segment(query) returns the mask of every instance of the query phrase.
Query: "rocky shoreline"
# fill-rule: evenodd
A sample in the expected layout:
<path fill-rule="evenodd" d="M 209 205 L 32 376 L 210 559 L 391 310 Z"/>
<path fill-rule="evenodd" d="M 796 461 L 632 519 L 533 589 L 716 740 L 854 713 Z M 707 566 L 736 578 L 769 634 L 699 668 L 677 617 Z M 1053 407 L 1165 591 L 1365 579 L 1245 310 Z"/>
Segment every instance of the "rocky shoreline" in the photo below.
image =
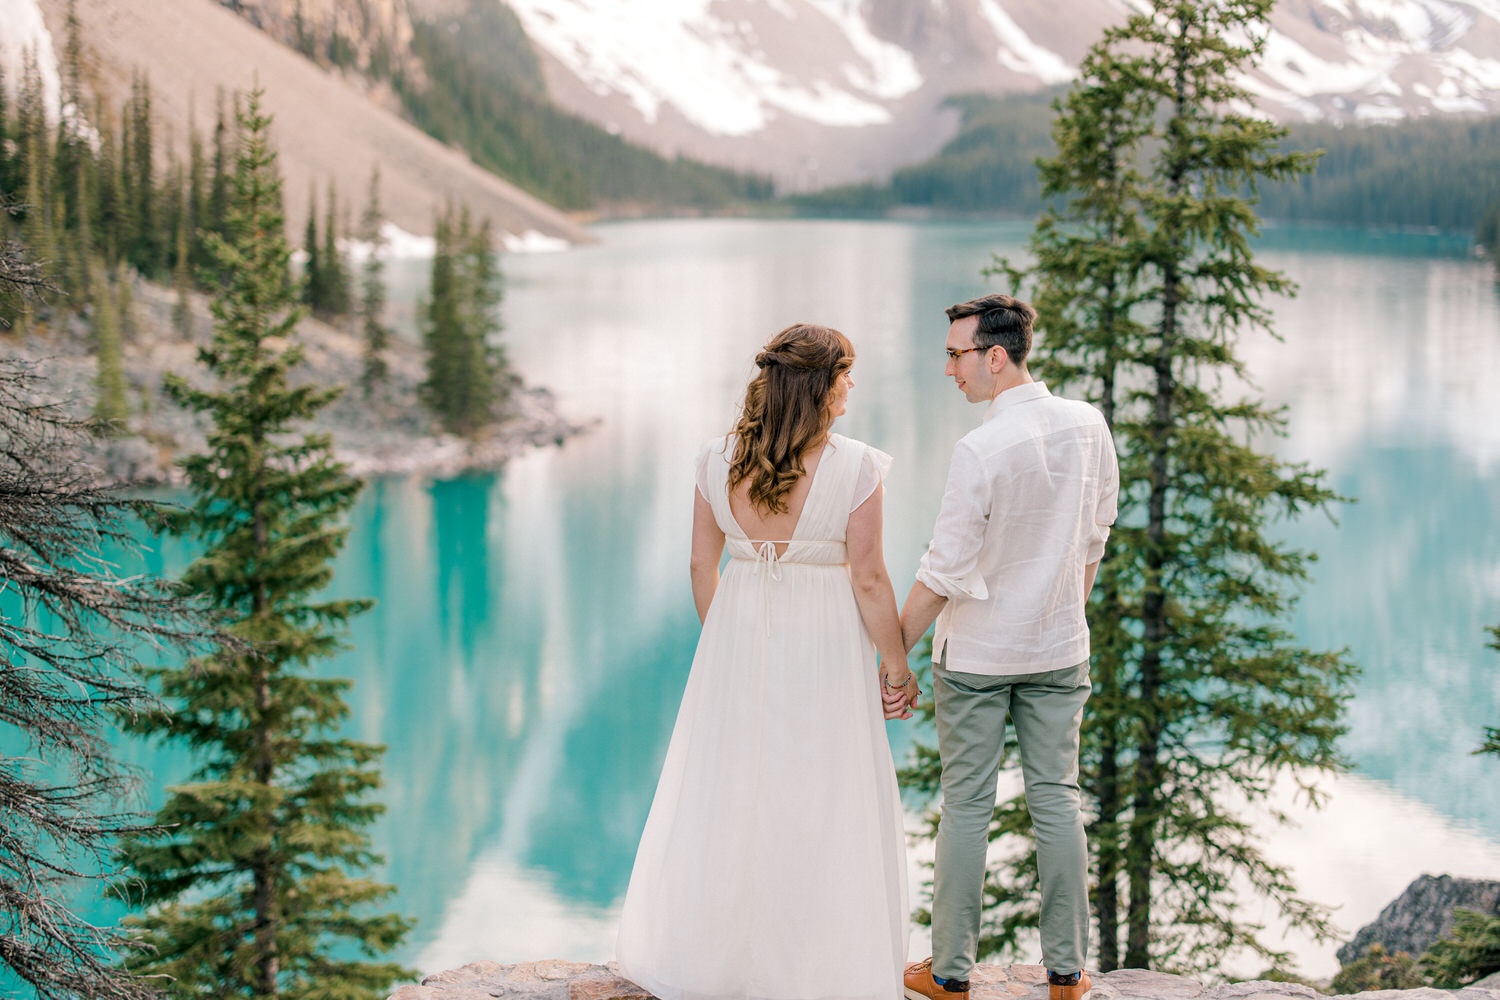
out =
<path fill-rule="evenodd" d="M 533 448 L 559 445 L 589 427 L 560 415 L 551 392 L 513 380 L 504 414 L 489 431 L 471 440 L 445 433 L 417 398 L 424 375 L 422 351 L 416 342 L 394 335 L 386 357 L 390 377 L 367 397 L 361 390 L 362 342 L 348 330 L 307 317 L 296 328 L 306 361 L 291 372 L 292 381 L 344 387 L 344 391 L 306 430 L 332 434 L 336 455 L 360 477 L 420 475 L 441 478 L 501 467 L 512 458 Z M 132 283 L 132 319 L 124 334 L 124 369 L 129 417 L 123 434 L 95 439 L 85 447 L 84 458 L 104 481 L 140 486 L 180 484 L 181 476 L 175 460 L 205 448 L 205 420 L 170 401 L 162 390 L 165 373 L 177 373 L 198 386 L 209 383 L 195 352 L 211 335 L 213 321 L 204 296 L 192 295 L 188 336 L 173 327 L 176 292 L 148 282 Z M 88 325 L 78 316 L 54 314 L 52 321 L 25 331 L 0 331 L 0 356 L 33 362 L 45 381 L 40 388 L 48 400 L 60 401 L 74 416 L 87 417 L 96 399 L 97 362 Z"/>
<path fill-rule="evenodd" d="M 494 962 L 479 962 L 425 977 L 420 984 L 404 985 L 391 994 L 389 1000 L 488 1000 L 497 996 L 510 1000 L 649 1000 L 650 994 L 620 976 L 613 965 L 548 960 L 508 965 Z M 1328 996 L 1307 985 L 1263 980 L 1210 985 L 1189 977 L 1141 970 L 1119 970 L 1105 974 L 1093 974 L 1094 985 L 1087 1000 L 1306 1000 Z M 981 964 L 971 978 L 971 1000 L 1045 1000 L 1049 994 L 1042 966 Z M 1363 1000 L 1500 1000 L 1500 983 L 1494 988 L 1471 986 L 1454 992 L 1431 988 L 1375 991 L 1353 995 Z"/>

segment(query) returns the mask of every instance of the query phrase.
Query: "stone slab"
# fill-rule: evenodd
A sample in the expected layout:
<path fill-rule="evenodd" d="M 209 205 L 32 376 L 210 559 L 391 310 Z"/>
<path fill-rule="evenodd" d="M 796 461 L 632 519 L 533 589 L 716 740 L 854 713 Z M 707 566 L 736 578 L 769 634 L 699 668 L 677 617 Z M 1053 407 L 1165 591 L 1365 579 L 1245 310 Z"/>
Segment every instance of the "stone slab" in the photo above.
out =
<path fill-rule="evenodd" d="M 485 960 L 425 977 L 420 984 L 406 984 L 391 994 L 390 1000 L 649 1000 L 651 994 L 620 976 L 614 963 L 602 965 L 555 959 L 510 965 Z M 1238 982 L 1209 986 L 1191 977 L 1128 968 L 1106 974 L 1090 973 L 1095 985 L 1087 1000 L 1323 1000 L 1324 995 L 1303 984 L 1262 981 Z M 971 1000 L 1047 1000 L 1047 985 L 1042 966 L 980 964 L 971 976 Z M 1331 1000 L 1500 1000 L 1500 990 L 1477 985 L 1457 991 L 1432 989 L 1373 991 Z"/>

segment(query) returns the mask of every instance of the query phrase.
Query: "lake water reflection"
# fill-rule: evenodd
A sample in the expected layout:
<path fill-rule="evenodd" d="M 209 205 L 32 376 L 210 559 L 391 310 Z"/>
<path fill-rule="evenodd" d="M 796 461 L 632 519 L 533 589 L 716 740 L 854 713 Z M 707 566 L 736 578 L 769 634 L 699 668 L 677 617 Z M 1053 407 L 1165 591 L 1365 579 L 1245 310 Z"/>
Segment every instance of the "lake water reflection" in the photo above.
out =
<path fill-rule="evenodd" d="M 979 274 L 993 250 L 1018 255 L 1028 229 L 1022 224 L 706 220 L 601 225 L 599 244 L 557 255 L 506 257 L 505 344 L 527 379 L 552 388 L 569 416 L 600 421 L 586 436 L 515 461 L 503 474 L 437 482 L 403 479 L 372 482 L 359 504 L 334 588 L 380 601 L 352 630 L 353 649 L 325 671 L 355 677 L 353 733 L 385 744 L 388 815 L 376 833 L 401 910 L 421 919 L 403 958 L 427 972 L 479 959 L 611 958 L 616 913 L 691 657 L 697 627 L 686 576 L 692 459 L 704 440 L 727 429 L 759 343 L 786 324 L 805 319 L 843 328 L 859 349 L 850 408 L 839 429 L 894 454 L 884 544 L 899 596 L 904 593 L 928 537 L 952 443 L 981 417 L 942 376 L 943 307 L 991 288 Z M 1273 445 L 1288 458 L 1329 468 L 1334 487 L 1358 499 L 1334 526 L 1321 517 L 1284 528 L 1290 538 L 1322 555 L 1293 627 L 1308 645 L 1347 648 L 1364 667 L 1346 746 L 1358 772 L 1333 784 L 1330 807 L 1270 839 L 1271 855 L 1294 865 L 1309 896 L 1340 906 L 1339 924 L 1354 931 L 1422 870 L 1500 878 L 1500 761 L 1470 757 L 1485 725 L 1500 725 L 1499 655 L 1485 649 L 1483 627 L 1500 619 L 1500 404 L 1489 386 L 1500 365 L 1500 301 L 1491 269 L 1441 239 L 1272 231 L 1261 258 L 1302 282 L 1301 298 L 1276 306 L 1282 342 L 1255 335 L 1242 350 L 1265 397 L 1289 408 L 1290 434 Z M 1333 972 L 1332 947 L 1293 941 L 1307 973 Z M 131 752 L 165 778 L 181 765 L 137 748 Z M 392 267 L 394 285 L 419 288 L 421 264 Z"/>

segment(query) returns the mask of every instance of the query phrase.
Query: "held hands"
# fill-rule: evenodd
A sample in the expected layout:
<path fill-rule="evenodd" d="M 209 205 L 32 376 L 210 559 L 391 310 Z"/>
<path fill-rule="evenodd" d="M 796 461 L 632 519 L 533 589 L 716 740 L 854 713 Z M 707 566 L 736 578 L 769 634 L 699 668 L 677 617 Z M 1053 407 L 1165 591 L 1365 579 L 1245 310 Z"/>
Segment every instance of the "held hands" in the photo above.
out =
<path fill-rule="evenodd" d="M 882 706 L 885 719 L 909 719 L 921 693 L 916 676 L 909 668 L 904 669 L 904 675 L 893 676 L 883 668 L 880 673 Z"/>

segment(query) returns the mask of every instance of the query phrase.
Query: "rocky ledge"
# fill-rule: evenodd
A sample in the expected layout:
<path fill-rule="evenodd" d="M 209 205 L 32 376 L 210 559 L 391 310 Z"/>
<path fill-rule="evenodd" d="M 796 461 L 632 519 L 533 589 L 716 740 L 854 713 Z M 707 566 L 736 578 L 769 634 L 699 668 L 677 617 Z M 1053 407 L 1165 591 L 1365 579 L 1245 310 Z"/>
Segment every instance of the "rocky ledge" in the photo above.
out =
<path fill-rule="evenodd" d="M 503 997 L 507 1000 L 647 1000 L 651 995 L 618 975 L 613 966 L 549 960 L 507 965 L 494 962 L 478 962 L 427 977 L 418 985 L 403 985 L 389 1000 L 486 1000 Z M 1268 981 L 1258 981 L 1208 985 L 1189 977 L 1137 970 L 1120 970 L 1102 975 L 1095 973 L 1089 1000 L 1276 1000 L 1280 998 L 1321 998 L 1326 996 L 1305 985 Z M 1028 965 L 980 965 L 971 980 L 971 1000 L 1046 1000 L 1047 989 L 1043 967 Z M 1455 991 L 1431 989 L 1373 991 L 1356 995 L 1362 1000 L 1500 1000 L 1500 982 L 1493 989 L 1474 986 Z"/>

